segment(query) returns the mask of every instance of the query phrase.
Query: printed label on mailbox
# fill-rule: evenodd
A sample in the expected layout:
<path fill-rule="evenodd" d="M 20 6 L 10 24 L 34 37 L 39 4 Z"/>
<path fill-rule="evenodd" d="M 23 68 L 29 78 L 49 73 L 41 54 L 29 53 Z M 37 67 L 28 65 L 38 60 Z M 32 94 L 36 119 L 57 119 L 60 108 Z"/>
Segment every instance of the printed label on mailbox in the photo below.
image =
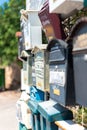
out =
<path fill-rule="evenodd" d="M 60 94 L 60 90 L 58 89 L 54 89 L 53 92 L 54 94 L 59 96 Z"/>
<path fill-rule="evenodd" d="M 35 63 L 35 67 L 36 79 L 36 85 L 41 88 L 45 87 L 44 86 L 44 63 L 39 61 Z"/>
<path fill-rule="evenodd" d="M 65 84 L 65 71 L 61 69 L 56 70 L 58 71 L 52 70 L 50 72 L 50 83 L 54 84 L 58 84 L 60 86 L 64 86 Z"/>

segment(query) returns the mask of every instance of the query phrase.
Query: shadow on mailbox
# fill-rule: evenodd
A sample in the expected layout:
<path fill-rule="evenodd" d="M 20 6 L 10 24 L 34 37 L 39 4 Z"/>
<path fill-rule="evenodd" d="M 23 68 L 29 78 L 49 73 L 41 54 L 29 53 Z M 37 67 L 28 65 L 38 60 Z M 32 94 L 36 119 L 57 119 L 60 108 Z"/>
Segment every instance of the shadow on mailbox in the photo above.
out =
<path fill-rule="evenodd" d="M 66 105 L 73 105 L 75 102 L 75 96 L 73 75 L 73 69 L 72 56 L 71 51 L 72 53 L 72 47 L 69 43 L 69 45 L 63 41 L 61 40 L 56 40 L 54 39 L 50 41 L 48 46 L 47 49 L 49 52 L 49 56 L 50 72 L 50 98 L 65 106 Z"/>
<path fill-rule="evenodd" d="M 87 106 L 87 17 L 82 17 L 84 18 L 79 19 L 76 23 L 73 28 L 70 36 L 70 37 L 68 38 L 73 40 L 71 41 L 73 45 L 73 57 L 74 73 L 75 87 L 76 99 L 76 103 L 81 104 L 79 105 Z"/>

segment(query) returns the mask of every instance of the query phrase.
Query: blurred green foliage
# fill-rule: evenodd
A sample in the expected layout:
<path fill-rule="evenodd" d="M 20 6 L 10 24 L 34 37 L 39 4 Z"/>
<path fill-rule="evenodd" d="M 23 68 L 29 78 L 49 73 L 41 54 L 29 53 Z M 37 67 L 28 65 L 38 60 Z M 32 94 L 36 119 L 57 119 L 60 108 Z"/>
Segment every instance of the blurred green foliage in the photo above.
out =
<path fill-rule="evenodd" d="M 82 125 L 87 128 L 87 107 L 79 106 L 77 106 L 70 109 L 73 111 L 74 119 L 75 122 Z"/>
<path fill-rule="evenodd" d="M 87 16 L 87 8 L 83 8 L 83 9 L 78 11 L 69 17 L 63 20 L 62 19 L 62 24 L 66 37 L 70 34 L 72 27 L 76 22 L 76 21 L 82 17 Z"/>
<path fill-rule="evenodd" d="M 26 0 L 9 0 L 9 2 L 7 3 L 5 2 L 3 6 L 0 7 L 0 65 L 7 65 L 17 61 L 18 53 L 18 40 L 15 36 L 15 33 L 18 31 L 20 31 L 20 11 L 23 7 L 23 9 L 25 8 Z"/>

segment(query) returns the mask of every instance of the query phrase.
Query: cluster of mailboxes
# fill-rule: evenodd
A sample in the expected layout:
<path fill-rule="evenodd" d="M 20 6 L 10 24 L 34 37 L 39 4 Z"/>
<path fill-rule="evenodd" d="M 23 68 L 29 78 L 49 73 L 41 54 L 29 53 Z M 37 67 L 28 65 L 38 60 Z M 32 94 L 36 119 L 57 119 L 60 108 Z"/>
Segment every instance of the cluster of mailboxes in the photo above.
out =
<path fill-rule="evenodd" d="M 35 121 L 38 127 L 33 128 L 33 130 L 44 129 L 49 130 L 53 129 L 56 130 L 58 129 L 56 125 L 55 126 L 54 121 L 58 120 L 62 120 L 71 119 L 73 118 L 72 112 L 64 107 L 62 106 L 72 104 L 74 101 L 74 86 L 72 82 L 71 84 L 71 80 L 73 82 L 72 60 L 71 59 L 70 60 L 72 47 L 71 46 L 66 44 L 65 42 L 61 40 L 54 39 L 50 41 L 45 51 L 37 50 L 35 54 L 34 53 L 35 58 L 35 62 L 34 62 L 36 67 L 35 68 L 36 74 L 35 72 L 36 78 L 36 87 L 40 90 L 45 91 L 45 86 L 43 87 L 42 88 L 40 84 L 38 84 L 38 81 L 41 81 L 41 83 L 44 83 L 42 79 L 43 79 L 43 73 L 41 72 L 44 72 L 46 68 L 43 67 L 44 64 L 49 63 L 49 71 L 46 73 L 49 73 L 49 80 L 48 78 L 49 86 L 50 98 L 49 100 L 45 100 L 46 99 L 40 100 L 34 100 L 34 98 L 30 100 L 29 101 L 28 103 L 32 112 L 33 120 L 33 127 Z M 44 81 L 47 80 L 45 74 Z M 46 55 L 47 52 L 48 54 L 48 58 Z M 44 58 L 44 63 L 43 61 L 43 56 Z M 45 55 L 42 54 L 44 54 L 45 52 Z M 72 92 L 73 90 L 73 94 Z M 45 61 L 46 60 L 48 61 Z M 63 105 L 60 105 L 61 104 Z"/>
<path fill-rule="evenodd" d="M 32 129 L 35 130 L 44 130 L 42 129 L 50 130 L 54 128 L 54 130 L 58 129 L 56 125 L 55 126 L 54 121 L 58 120 L 62 120 L 71 119 L 73 118 L 72 112 L 65 107 L 67 105 L 74 105 L 77 103 L 81 105 L 87 106 L 86 86 L 87 76 L 86 72 L 87 72 L 86 66 L 87 64 L 87 46 L 86 42 L 87 18 L 85 18 L 78 22 L 74 27 L 71 33 L 69 40 L 66 42 L 64 41 L 65 37 L 64 32 L 63 32 L 60 20 L 60 15 L 54 14 L 49 14 L 49 9 L 48 2 L 45 2 L 44 6 L 42 8 L 39 12 L 38 15 L 40 19 L 40 21 L 35 23 L 34 22 L 33 18 L 37 18 L 37 11 L 35 12 L 32 10 L 28 11 L 28 15 L 30 24 L 28 22 L 28 27 L 30 28 L 30 32 L 27 32 L 27 22 L 29 21 L 23 20 L 24 23 L 21 24 L 23 31 L 22 33 L 23 37 L 20 37 L 19 42 L 19 55 L 23 60 L 23 67 L 22 72 L 23 82 L 23 86 L 28 88 L 29 89 L 29 93 L 30 99 L 28 103 L 32 113 L 32 124 L 33 122 Z M 45 33 L 48 40 L 48 44 L 45 46 L 40 46 L 41 42 L 41 26 L 40 22 L 41 20 L 42 25 Z M 29 41 L 28 37 L 29 33 L 33 34 Z M 82 6 L 82 2 L 79 2 L 78 7 Z M 50 96 L 50 100 L 48 93 L 45 92 L 49 92 Z M 32 8 L 33 0 L 32 2 L 31 6 Z M 65 3 L 62 3 L 62 7 L 63 5 Z M 55 23 L 54 21 L 56 21 L 56 25 Z M 39 28 L 39 32 L 37 31 Z M 29 42 L 27 45 L 27 41 Z"/>
<path fill-rule="evenodd" d="M 49 73 L 50 93 L 50 97 L 59 103 L 65 105 L 79 104 L 85 106 L 87 106 L 87 98 L 86 94 L 87 84 L 87 45 L 86 41 L 87 35 L 87 18 L 85 17 L 77 21 L 76 25 L 74 25 L 69 40 L 66 44 L 65 42 L 60 40 L 54 39 L 50 41 L 47 47 L 47 49 L 49 52 Z"/>
<path fill-rule="evenodd" d="M 82 20 L 77 22 L 75 27 L 74 28 L 70 37 L 71 40 L 66 43 L 60 40 L 56 40 L 59 39 L 63 39 L 64 33 L 63 34 L 62 29 L 61 25 L 60 28 L 55 28 L 55 25 L 59 27 L 60 21 L 60 16 L 57 15 L 60 14 L 64 16 L 64 15 L 68 14 L 69 15 L 77 9 L 78 10 L 82 9 L 86 4 L 86 2 L 85 0 L 77 1 L 72 1 L 74 0 L 68 1 L 64 0 L 61 2 L 57 1 L 59 0 L 53 1 L 54 0 L 47 2 L 46 1 L 42 8 L 39 12 L 39 17 L 41 21 L 43 28 L 48 39 L 49 43 L 47 47 L 47 51 L 49 52 L 49 74 L 50 98 L 52 95 L 52 98 L 61 104 L 66 105 L 75 104 L 77 103 L 81 105 L 87 106 L 86 99 L 87 99 L 86 92 L 86 62 L 87 57 L 86 52 L 86 31 L 87 25 L 86 27 L 87 22 L 86 18 L 82 18 Z M 67 7 L 68 5 L 68 8 L 65 8 L 66 10 L 66 14 L 65 14 L 62 12 L 66 3 Z M 56 17 L 57 24 L 53 24 L 55 23 L 54 20 Z M 53 13 L 49 13 L 49 8 L 52 12 Z M 70 9 L 69 7 L 68 4 L 69 6 L 70 4 Z M 57 13 L 59 14 L 54 14 Z M 60 30 L 59 32 L 57 31 Z"/>
<path fill-rule="evenodd" d="M 46 85 L 40 85 L 42 84 L 48 79 L 49 80 L 49 84 L 47 88 L 47 89 L 50 88 L 50 98 L 51 98 L 61 104 L 66 105 L 72 105 L 77 103 L 81 105 L 87 106 L 86 99 L 87 99 L 86 92 L 86 83 L 87 79 L 86 72 L 87 57 L 86 46 L 87 48 L 86 41 L 86 29 L 87 27 L 86 22 L 87 18 L 83 18 L 78 24 L 78 26 L 76 25 L 77 26 L 73 32 L 72 37 L 73 40 L 72 40 L 67 43 L 61 40 L 55 39 L 51 40 L 47 46 L 48 58 L 49 76 L 49 78 L 48 78 L 46 73 L 43 73 L 43 69 L 44 69 L 43 65 L 43 59 L 41 58 L 42 56 L 45 52 L 43 53 L 40 51 L 38 51 L 35 55 L 35 67 L 36 81 L 36 85 L 38 88 L 39 89 L 43 91 L 46 89 Z M 45 58 L 47 58 L 45 55 L 44 56 Z M 44 60 L 44 62 L 45 64 L 46 62 Z M 44 78 L 44 82 L 43 81 Z"/>
<path fill-rule="evenodd" d="M 87 58 L 86 49 L 86 32 L 87 28 L 86 23 L 86 18 L 81 20 L 74 28 L 71 34 L 70 39 L 70 40 L 66 42 L 68 43 L 64 42 L 65 38 L 65 35 L 62 28 L 60 15 L 54 13 L 52 14 L 48 13 L 51 6 L 54 6 L 54 3 L 52 4 L 50 0 L 49 3 L 45 0 L 40 0 L 42 1 L 37 0 L 27 0 L 26 2 L 30 3 L 30 5 L 26 4 L 26 10 L 22 10 L 21 13 L 21 32 L 22 32 L 19 38 L 18 49 L 18 57 L 20 57 L 23 63 L 23 67 L 21 71 L 21 80 L 22 84 L 21 84 L 23 92 L 29 93 L 28 94 L 28 100 L 24 102 L 24 95 L 22 100 L 18 103 L 19 107 L 18 105 L 19 114 L 21 111 L 22 119 L 21 117 L 22 121 L 20 119 L 20 130 L 25 128 L 28 129 L 32 127 L 32 130 L 53 130 L 51 129 L 57 130 L 58 128 L 54 122 L 58 120 L 69 120 L 73 119 L 73 115 L 71 111 L 64 106 L 69 105 L 74 105 L 77 103 L 81 105 L 87 106 L 87 101 L 86 103 L 87 98 L 86 93 L 86 82 L 87 78 L 86 71 Z M 42 42 L 42 38 L 41 25 L 42 24 L 44 32 L 45 32 L 48 42 L 49 43 L 45 46 L 41 46 Z M 78 9 L 79 9 L 83 7 L 82 2 L 77 2 L 79 3 L 75 5 L 75 10 L 78 5 Z M 67 2 L 66 0 L 61 2 L 59 6 L 62 7 L 65 5 L 63 4 Z M 44 4 L 40 11 L 39 10 L 43 3 L 45 3 Z M 65 10 L 68 11 L 72 11 L 72 8 L 68 8 L 71 10 Z M 40 2 L 39 3 L 35 5 L 36 1 Z M 57 9 L 56 9 L 56 11 L 61 11 Z M 22 110 L 19 110 L 21 106 Z M 71 1 L 73 2 L 71 3 L 77 3 L 75 2 Z M 54 1 L 53 2 L 58 2 L 56 1 L 58 0 Z M 62 15 L 65 17 L 65 14 Z M 32 126 L 31 127 L 31 122 L 32 122 Z M 24 106 L 25 104 L 25 108 L 24 110 Z M 31 121 L 30 123 L 27 121 Z M 61 39 L 63 40 L 58 40 Z"/>
<path fill-rule="evenodd" d="M 32 82 L 29 84 L 35 86 L 40 90 L 42 91 L 49 90 L 50 87 L 50 98 L 51 98 L 59 103 L 63 105 L 71 105 L 77 103 L 84 105 L 86 105 L 86 96 L 85 92 L 86 86 L 86 68 L 85 70 L 86 64 L 86 60 L 87 56 L 86 53 L 86 49 L 83 54 L 83 51 L 85 46 L 86 45 L 82 46 L 83 44 L 80 45 L 79 40 L 77 40 L 82 38 L 79 38 L 84 36 L 80 34 L 79 33 L 81 29 L 83 34 L 85 33 L 86 29 L 84 22 L 83 23 L 83 29 L 82 26 L 78 30 L 76 34 L 76 30 L 75 33 L 73 37 L 73 42 L 69 43 L 65 43 L 64 41 L 56 39 L 55 37 L 63 38 L 60 36 L 62 33 L 58 36 L 57 37 L 57 32 L 54 31 L 56 30 L 52 30 L 52 34 L 49 33 L 50 27 L 54 27 L 55 28 L 54 22 L 52 22 L 51 17 L 53 20 L 54 15 L 55 15 L 55 18 L 59 21 L 58 17 L 57 15 L 54 14 L 50 15 L 48 13 L 48 3 L 45 3 L 44 8 L 43 7 L 39 13 L 39 16 L 42 24 L 46 32 L 45 32 L 50 42 L 49 43 L 47 46 L 47 49 L 41 49 L 36 50 L 36 48 L 33 49 L 32 56 L 32 65 L 31 63 L 32 68 L 32 72 L 30 72 L 29 76 L 26 74 L 28 78 L 31 74 L 32 76 Z M 50 41 L 51 38 L 55 38 L 54 39 Z M 78 45 L 79 47 L 79 51 L 77 51 L 78 49 Z M 85 75 L 83 77 L 83 71 Z M 83 95 L 80 93 L 84 93 Z M 85 42 L 84 39 L 83 42 Z M 80 69 L 79 70 L 79 71 L 76 70 Z M 59 23 L 60 25 L 60 22 L 58 22 Z M 76 97 L 76 102 L 75 100 Z M 73 48 L 73 52 L 72 50 Z M 81 48 L 81 52 L 80 50 Z M 82 87 L 83 85 L 83 89 Z"/>

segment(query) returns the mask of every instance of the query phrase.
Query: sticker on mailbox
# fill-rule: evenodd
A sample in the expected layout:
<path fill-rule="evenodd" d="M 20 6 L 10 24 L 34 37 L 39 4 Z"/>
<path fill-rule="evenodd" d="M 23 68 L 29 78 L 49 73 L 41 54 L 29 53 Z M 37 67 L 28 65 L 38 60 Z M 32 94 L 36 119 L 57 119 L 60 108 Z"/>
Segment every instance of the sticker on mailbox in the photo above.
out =
<path fill-rule="evenodd" d="M 54 84 L 58 84 L 60 86 L 64 86 L 65 84 L 65 71 L 61 69 L 56 70 L 58 71 L 52 70 L 50 72 L 50 83 Z"/>

